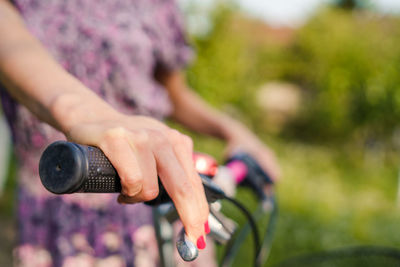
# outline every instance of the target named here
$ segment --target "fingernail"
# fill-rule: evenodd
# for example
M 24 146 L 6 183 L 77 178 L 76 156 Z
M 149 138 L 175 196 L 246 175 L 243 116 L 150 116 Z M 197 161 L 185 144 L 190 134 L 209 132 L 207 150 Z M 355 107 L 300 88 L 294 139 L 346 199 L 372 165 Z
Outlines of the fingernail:
M 198 238 L 197 243 L 197 248 L 200 249 L 205 249 L 206 245 L 205 241 L 203 236 L 202 236 Z
M 207 220 L 204 226 L 205 228 L 205 233 L 208 234 L 210 233 L 210 229 L 208 221 Z

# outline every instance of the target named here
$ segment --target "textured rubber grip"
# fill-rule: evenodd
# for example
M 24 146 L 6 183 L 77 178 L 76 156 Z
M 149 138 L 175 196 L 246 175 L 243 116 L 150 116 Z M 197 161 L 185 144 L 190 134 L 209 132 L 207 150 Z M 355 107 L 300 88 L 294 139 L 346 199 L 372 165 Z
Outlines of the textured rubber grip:
M 80 145 L 81 148 L 87 156 L 88 166 L 88 171 L 86 179 L 82 185 L 80 192 L 91 192 L 108 193 L 121 192 L 121 186 L 120 179 L 116 171 L 108 159 L 101 150 L 95 147 L 88 146 L 84 146 Z
M 39 173 L 42 183 L 47 190 L 55 194 L 86 193 L 114 193 L 121 192 L 121 186 L 120 179 L 114 167 L 105 155 L 99 148 L 72 143 L 64 141 L 57 141 L 48 146 L 41 156 L 39 167 Z M 150 205 L 158 205 L 172 200 L 171 199 L 159 179 L 159 195 L 154 199 L 144 203 Z
M 95 147 L 81 145 L 64 141 L 57 141 L 48 146 L 42 154 L 39 165 L 39 173 L 42 183 L 47 190 L 56 194 L 67 194 L 80 192 L 83 193 L 110 193 L 121 192 L 121 186 L 120 179 L 116 171 L 108 159 L 101 150 Z M 205 191 L 206 197 L 208 202 L 213 202 L 224 197 L 224 192 L 205 175 L 200 174 Z M 159 194 L 155 199 L 145 202 L 145 204 L 152 205 L 158 205 L 172 200 L 159 179 L 158 181 L 159 187 Z
M 43 153 L 39 165 L 39 174 L 42 182 L 46 189 L 56 194 L 62 194 L 79 192 L 110 193 L 121 192 L 121 187 L 120 180 L 116 171 L 110 162 L 101 150 L 95 147 L 86 146 L 64 141 L 59 141 L 49 145 Z

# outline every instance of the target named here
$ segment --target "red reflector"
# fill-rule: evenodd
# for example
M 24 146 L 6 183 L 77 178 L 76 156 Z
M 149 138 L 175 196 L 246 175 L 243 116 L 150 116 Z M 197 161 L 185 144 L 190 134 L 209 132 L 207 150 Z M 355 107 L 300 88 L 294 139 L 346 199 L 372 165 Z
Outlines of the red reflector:
M 216 175 L 218 169 L 218 165 L 216 160 L 211 156 L 206 154 L 196 152 L 196 153 L 193 154 L 193 158 L 195 166 L 196 171 L 201 174 L 212 177 Z

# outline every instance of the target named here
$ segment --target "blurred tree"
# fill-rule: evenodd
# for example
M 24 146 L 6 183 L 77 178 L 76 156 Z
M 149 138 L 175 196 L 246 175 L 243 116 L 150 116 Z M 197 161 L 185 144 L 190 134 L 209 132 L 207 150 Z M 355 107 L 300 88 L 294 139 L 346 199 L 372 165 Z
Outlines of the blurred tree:
M 334 6 L 336 6 L 343 9 L 350 10 L 359 9 L 364 8 L 370 6 L 370 1 L 368 0 L 337 0 L 333 2 Z
M 195 40 L 198 58 L 188 72 L 188 77 L 192 86 L 213 105 L 232 111 L 259 132 L 269 131 L 265 113 L 256 103 L 259 98 L 257 93 L 261 86 L 271 81 L 283 81 L 300 85 L 306 97 L 297 116 L 288 125 L 283 133 L 293 137 L 329 143 L 357 140 L 361 145 L 370 140 L 385 140 L 392 143 L 394 135 L 400 128 L 400 46 L 400 17 L 378 16 L 369 11 L 349 12 L 334 8 L 322 10 L 303 27 L 295 31 L 287 29 L 272 29 L 260 21 L 248 19 L 228 8 L 220 8 L 213 16 L 213 27 L 208 35 Z
M 400 77 L 398 73 L 400 66 L 400 48 L 398 44 L 400 40 L 400 19 L 395 17 L 372 16 L 369 12 L 350 13 L 337 10 L 325 10 L 309 21 L 307 25 L 299 31 L 296 39 L 290 50 L 290 62 L 285 71 L 286 79 L 301 84 L 309 93 L 309 103 L 295 125 L 300 126 L 294 133 L 305 135 L 313 139 L 321 139 L 329 141 L 336 139 L 345 140 L 352 137 L 361 141 L 369 138 L 390 140 L 398 127 L 400 119 Z
M 357 1 L 355 0 L 338 0 L 336 3 L 336 5 L 345 9 L 355 9 L 357 6 Z

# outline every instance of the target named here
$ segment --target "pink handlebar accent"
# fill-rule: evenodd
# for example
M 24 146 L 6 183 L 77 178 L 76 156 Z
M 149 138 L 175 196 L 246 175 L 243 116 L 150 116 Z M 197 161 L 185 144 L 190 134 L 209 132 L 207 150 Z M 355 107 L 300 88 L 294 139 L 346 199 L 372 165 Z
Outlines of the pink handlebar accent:
M 237 160 L 230 162 L 225 166 L 229 168 L 233 175 L 233 177 L 236 183 L 237 184 L 241 183 L 245 178 L 247 176 L 248 170 L 247 166 L 242 162 Z

